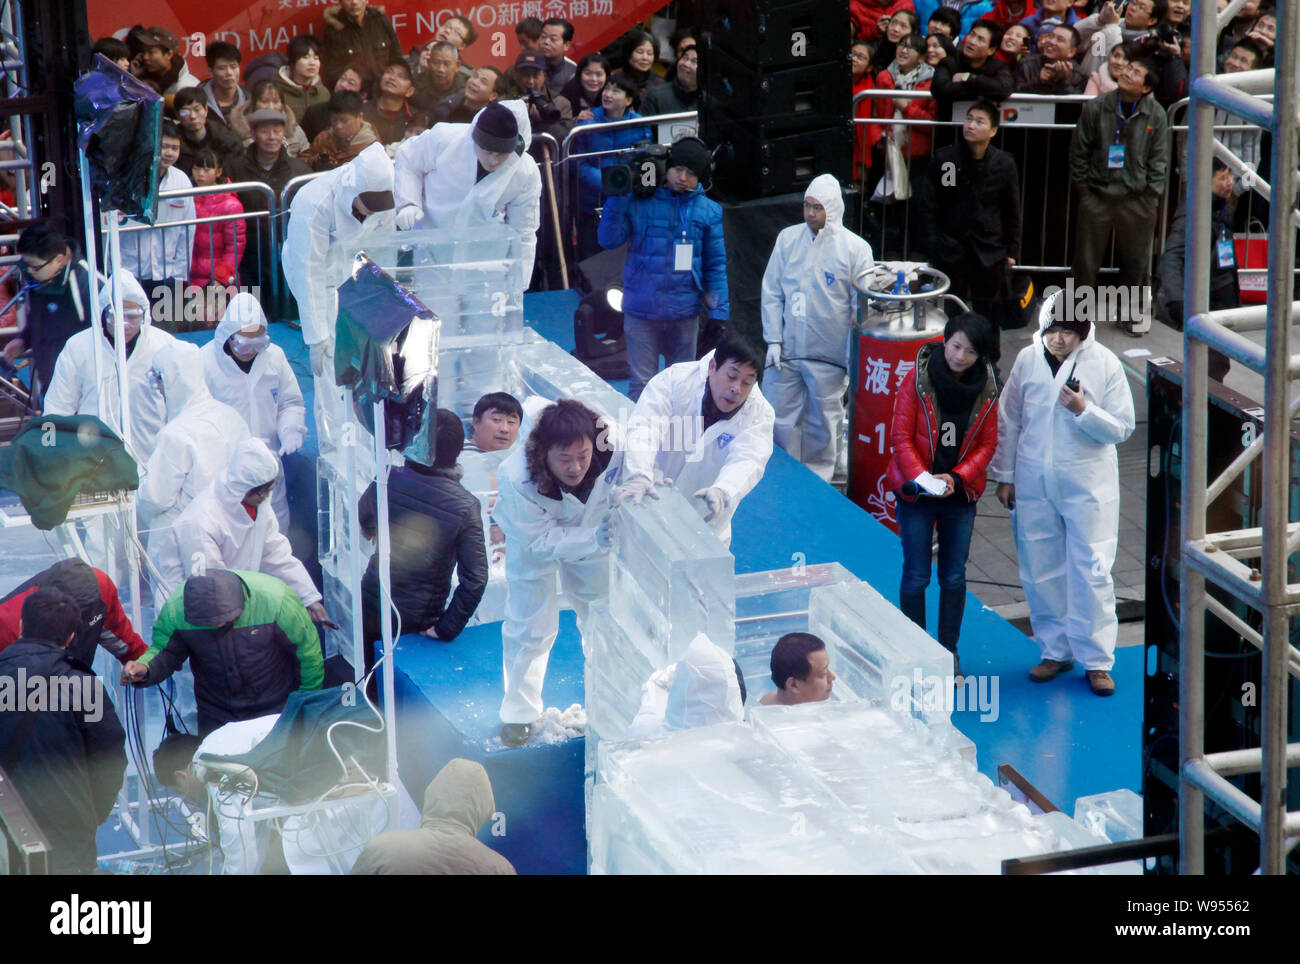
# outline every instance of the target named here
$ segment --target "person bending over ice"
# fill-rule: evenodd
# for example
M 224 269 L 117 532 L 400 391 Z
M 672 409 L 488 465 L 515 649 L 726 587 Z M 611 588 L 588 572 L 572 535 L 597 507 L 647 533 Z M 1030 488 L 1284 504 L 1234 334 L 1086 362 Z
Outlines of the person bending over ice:
M 764 695 L 760 701 L 761 705 L 795 705 L 828 700 L 836 677 L 829 667 L 829 658 L 824 642 L 813 634 L 796 632 L 784 635 L 778 641 L 771 654 L 771 675 L 777 689 Z
M 576 610 L 580 633 L 584 628 L 589 604 L 608 595 L 609 551 L 613 543 L 611 497 L 622 456 L 613 445 L 612 427 L 594 412 L 574 399 L 561 399 L 542 411 L 525 445 L 508 456 L 498 475 L 500 489 L 494 517 L 506 537 L 507 602 L 502 634 L 505 694 L 500 711 L 502 741 L 508 746 L 523 745 L 543 712 L 542 690 L 549 654 L 558 632 L 557 573 L 564 592 Z
M 1051 299 L 1044 306 L 1033 342 L 1020 351 L 1003 389 L 999 410 L 999 443 L 988 473 L 997 483 L 997 498 L 1009 509 L 1032 628 L 1044 658 L 1029 671 L 1033 682 L 1046 682 L 1073 668 L 1076 657 L 1083 662 L 1090 688 L 1099 696 L 1113 695 L 1115 684 L 1111 677 L 1118 626 L 1111 569 L 1117 552 L 1119 520 L 1119 478 L 1116 446 L 1128 439 L 1135 427 L 1133 399 L 1123 367 L 1115 355 L 1098 342 L 1091 322 L 1057 320 Z
M 647 495 L 656 498 L 654 483 L 674 484 L 685 497 L 698 499 L 700 512 L 725 546 L 730 544 L 731 520 L 740 502 L 761 480 L 773 446 L 774 411 L 757 384 L 764 356 L 738 333 L 728 332 L 715 350 L 699 360 L 672 365 L 649 380 L 629 422 L 625 481 L 616 494 L 616 504 L 628 500 L 638 504 Z

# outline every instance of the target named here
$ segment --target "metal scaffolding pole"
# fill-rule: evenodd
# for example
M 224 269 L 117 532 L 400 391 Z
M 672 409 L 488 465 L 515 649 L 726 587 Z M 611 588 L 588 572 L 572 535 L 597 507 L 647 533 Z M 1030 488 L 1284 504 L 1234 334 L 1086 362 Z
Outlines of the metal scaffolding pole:
M 1291 381 L 1296 375 L 1291 356 L 1290 324 L 1294 290 L 1297 115 L 1294 108 L 1300 88 L 1300 5 L 1281 5 L 1270 101 L 1257 78 L 1244 85 L 1214 74 L 1218 32 L 1239 3 L 1219 14 L 1209 3 L 1194 6 L 1188 166 L 1188 241 L 1184 296 L 1187 309 L 1183 439 L 1186 469 L 1182 481 L 1182 531 L 1184 567 L 1181 593 L 1179 838 L 1181 873 L 1204 873 L 1205 804 L 1210 800 L 1260 835 L 1260 871 L 1278 875 L 1285 871 L 1287 833 L 1300 825 L 1300 814 L 1286 813 L 1287 758 L 1300 750 L 1286 745 L 1290 620 L 1300 605 L 1300 586 L 1288 584 L 1287 559 L 1293 548 L 1289 524 Z M 1209 311 L 1211 162 L 1214 154 L 1213 111 L 1217 106 L 1273 133 L 1267 309 L 1264 350 L 1248 344 L 1232 328 L 1249 320 L 1250 310 Z M 1252 448 L 1262 462 L 1262 526 L 1230 533 L 1206 531 L 1207 505 L 1227 488 L 1224 479 L 1208 480 L 1207 392 L 1208 346 L 1223 350 L 1265 377 L 1263 445 Z M 1261 747 L 1232 754 L 1205 754 L 1205 627 L 1207 579 L 1262 614 Z M 1262 798 L 1257 802 L 1225 777 L 1259 772 Z

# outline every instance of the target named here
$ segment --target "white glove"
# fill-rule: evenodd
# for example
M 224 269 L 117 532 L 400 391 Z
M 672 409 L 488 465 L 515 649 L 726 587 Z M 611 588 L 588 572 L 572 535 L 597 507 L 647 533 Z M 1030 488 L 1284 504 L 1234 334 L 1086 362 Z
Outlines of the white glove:
M 310 354 L 310 361 L 313 374 L 317 377 L 323 377 L 325 370 L 325 366 L 333 357 L 334 353 L 332 339 L 327 338 L 309 346 Z
M 704 518 L 705 522 L 711 522 L 726 508 L 727 502 L 726 492 L 717 487 L 705 487 L 694 493 L 695 498 L 702 499 L 708 511 Z
M 612 548 L 614 541 L 614 522 L 612 514 L 607 514 L 601 521 L 597 528 L 595 536 L 598 548 L 602 551 L 608 551 Z
M 395 220 L 395 225 L 398 230 L 411 230 L 422 215 L 422 209 L 417 205 L 410 204 L 403 207 L 396 213 Z
M 297 425 L 291 425 L 282 430 L 279 434 L 281 444 L 278 455 L 284 456 L 298 451 L 303 445 L 307 432 L 305 426 Z
M 765 367 L 775 368 L 779 372 L 782 368 L 782 347 L 780 343 L 769 343 L 767 350 L 766 363 Z
M 637 476 L 615 490 L 613 497 L 614 505 L 620 505 L 627 501 L 637 505 L 641 504 L 645 496 L 649 495 L 652 499 L 659 499 L 658 495 L 654 490 L 654 484 L 652 480 L 644 476 Z

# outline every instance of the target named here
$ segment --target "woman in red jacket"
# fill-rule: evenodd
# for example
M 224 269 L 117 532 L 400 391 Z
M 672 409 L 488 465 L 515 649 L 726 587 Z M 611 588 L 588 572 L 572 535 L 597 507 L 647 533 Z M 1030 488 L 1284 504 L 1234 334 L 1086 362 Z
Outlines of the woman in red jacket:
M 875 88 L 875 71 L 873 67 L 874 46 L 863 40 L 853 42 L 850 55 L 853 86 L 853 96 Z M 855 123 L 854 169 L 856 179 L 863 182 L 872 166 L 872 153 L 883 132 L 882 125 Z M 856 119 L 867 119 L 873 116 L 874 99 L 866 98 L 855 105 L 854 114 Z
M 899 40 L 896 46 L 894 60 L 876 76 L 876 90 L 929 91 L 934 73 L 934 68 L 925 63 L 926 40 L 918 34 L 910 34 Z M 931 98 L 874 98 L 876 116 L 880 118 L 935 121 L 937 117 L 937 103 Z M 931 151 L 932 135 L 929 125 L 894 125 L 888 134 L 900 148 L 905 159 L 910 162 L 928 157 Z
M 933 533 L 938 529 L 938 579 L 940 587 L 938 641 L 954 655 L 955 676 L 962 677 L 957 648 L 966 595 L 965 569 L 972 536 L 977 503 L 985 488 L 987 467 L 997 447 L 997 335 L 991 323 L 979 314 L 967 313 L 948 319 L 942 345 L 931 342 L 921 346 L 914 369 L 899 388 L 891 428 L 892 457 L 887 470 L 889 482 L 897 495 L 896 512 L 904 556 L 900 589 L 900 610 L 924 629 L 926 622 L 926 589 L 930 581 Z
M 237 269 L 244 250 L 246 225 L 242 218 L 197 225 L 195 233 L 189 284 L 203 288 L 213 284 L 224 286 L 239 285 Z M 243 206 L 234 193 L 211 193 L 194 196 L 196 215 L 200 218 L 244 213 Z M 224 183 L 221 162 L 213 150 L 205 148 L 196 152 L 191 176 L 196 187 Z

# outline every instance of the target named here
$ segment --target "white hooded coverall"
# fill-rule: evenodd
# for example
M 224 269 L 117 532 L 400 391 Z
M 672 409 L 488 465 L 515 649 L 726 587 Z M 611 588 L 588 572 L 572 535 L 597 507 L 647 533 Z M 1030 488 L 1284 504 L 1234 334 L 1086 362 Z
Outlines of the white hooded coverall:
M 258 300 L 249 293 L 241 292 L 230 301 L 211 341 L 202 347 L 203 376 L 213 397 L 235 409 L 246 423 L 252 436 L 261 439 L 277 457 L 287 436 L 299 440 L 306 435 L 305 403 L 296 377 L 283 350 L 275 344 L 270 344 L 256 355 L 247 374 L 223 347 L 231 336 L 245 328 L 254 326 L 267 327 L 267 320 Z M 289 512 L 286 487 L 276 486 L 271 501 L 282 531 L 289 525 Z
M 704 514 L 701 500 L 692 498 L 701 488 L 718 487 L 726 494 L 727 505 L 709 524 L 724 546 L 730 545 L 731 520 L 741 500 L 760 482 L 772 452 L 774 411 L 756 384 L 739 410 L 729 419 L 721 419 L 701 433 L 703 400 L 713 351 L 697 361 L 677 363 L 661 371 L 648 382 L 629 421 L 624 483 L 638 476 L 653 480 L 657 469 L 663 479 L 671 479 L 681 494 Z
M 71 336 L 57 358 L 53 375 L 44 399 L 44 413 L 52 415 L 95 415 L 116 432 L 121 433 L 120 394 L 114 345 L 104 334 L 102 321 L 97 318 L 92 326 Z M 142 466 L 153 451 L 156 438 L 166 419 L 165 404 L 150 382 L 149 373 L 155 352 L 176 340 L 170 334 L 152 327 L 148 299 L 142 287 L 128 271 L 117 272 L 122 303 L 135 302 L 146 310 L 140 330 L 133 343 L 125 368 L 130 409 L 131 431 L 128 445 L 131 453 Z M 95 377 L 95 353 L 98 349 L 104 408 L 100 412 Z M 112 304 L 111 279 L 99 291 L 101 309 Z
M 327 347 L 323 374 L 315 376 L 315 411 L 318 442 L 322 456 L 337 449 L 342 428 L 349 419 L 342 390 L 336 385 L 333 358 L 338 286 L 350 277 L 352 263 L 336 256 L 331 258 L 331 246 L 357 247 L 366 235 L 391 228 L 394 215 L 390 210 L 369 215 L 362 223 L 352 214 L 353 203 L 362 192 L 393 191 L 393 165 L 382 144 L 372 144 L 346 165 L 310 181 L 294 196 L 282 251 L 282 266 L 288 287 L 298 303 L 304 341 L 309 347 L 324 343 Z
M 238 569 L 262 572 L 279 578 L 298 594 L 304 606 L 310 607 L 323 599 L 301 562 L 294 557 L 288 540 L 279 530 L 275 515 L 268 502 L 258 507 L 256 518 L 251 518 L 241 501 L 248 491 L 279 477 L 279 461 L 260 439 L 248 438 L 238 444 L 226 469 L 184 509 L 172 529 L 162 536 L 154 561 L 165 583 L 155 592 L 160 604 L 185 578 L 219 569 Z
M 195 224 L 169 228 L 164 226 L 167 222 L 197 219 L 194 196 L 159 198 L 154 227 L 119 234 L 120 265 L 137 277 L 155 282 L 179 280 L 183 287 L 189 283 L 191 260 L 197 228 Z M 189 189 L 193 186 L 189 177 L 174 166 L 167 169 L 159 183 L 159 193 Z M 128 218 L 126 224 L 133 225 L 142 223 Z M 174 310 L 179 314 L 179 305 Z
M 558 572 L 562 589 L 574 607 L 582 633 L 590 603 L 609 595 L 609 553 L 597 546 L 597 527 L 611 508 L 610 498 L 621 463 L 621 454 L 616 451 L 584 503 L 568 492 L 558 500 L 543 496 L 528 475 L 525 445 L 518 445 L 498 471 L 499 493 L 493 517 L 506 536 L 507 602 L 502 634 L 505 693 L 499 716 L 503 723 L 532 724 L 543 714 L 542 690 L 550 651 L 558 632 L 559 607 L 556 580 Z
M 1111 571 L 1117 552 L 1119 516 L 1118 444 L 1129 438 L 1135 427 L 1133 398 L 1118 357 L 1095 340 L 1095 325 L 1054 376 L 1044 355 L 1043 332 L 1051 324 L 1052 312 L 1046 309 L 1040 317 L 1040 330 L 1018 355 L 999 399 L 999 444 L 988 474 L 998 482 L 1015 483 L 1015 499 L 1012 520 L 1022 582 L 1035 637 L 1046 660 L 1080 660 L 1086 670 L 1111 670 L 1118 627 Z M 1058 401 L 1060 390 L 1073 373 L 1086 399 L 1086 409 L 1077 417 Z
M 854 324 L 856 300 L 855 280 L 874 266 L 870 244 L 842 225 L 844 207 L 839 182 L 827 173 L 813 179 L 804 198 L 818 201 L 826 211 L 826 224 L 816 235 L 803 223 L 784 228 L 778 236 L 762 281 L 762 317 L 764 342 L 782 344 L 782 369 L 767 368 L 762 387 L 776 414 L 775 443 L 829 482 L 833 476 L 842 447 L 845 391 L 848 385 L 849 341 Z
M 501 101 L 515 115 L 525 153 L 514 153 L 490 174 L 476 181 L 478 162 L 471 131 L 479 118 L 469 124 L 440 123 L 401 144 L 395 158 L 394 192 L 397 211 L 408 205 L 416 205 L 425 212 L 415 226 L 417 230 L 440 228 L 452 229 L 492 223 L 509 225 L 520 236 L 523 288 L 527 287 L 532 275 L 540 216 L 541 177 L 537 164 L 526 152 L 532 138 L 527 108 L 520 100 Z
M 139 492 L 142 529 L 161 530 L 169 528 L 185 507 L 226 468 L 239 442 L 250 436 L 247 426 L 237 410 L 211 397 L 202 375 L 203 365 L 199 348 L 191 343 L 175 340 L 155 353 L 152 367 L 161 386 L 169 422 L 158 434 L 155 449 L 149 459 Z

